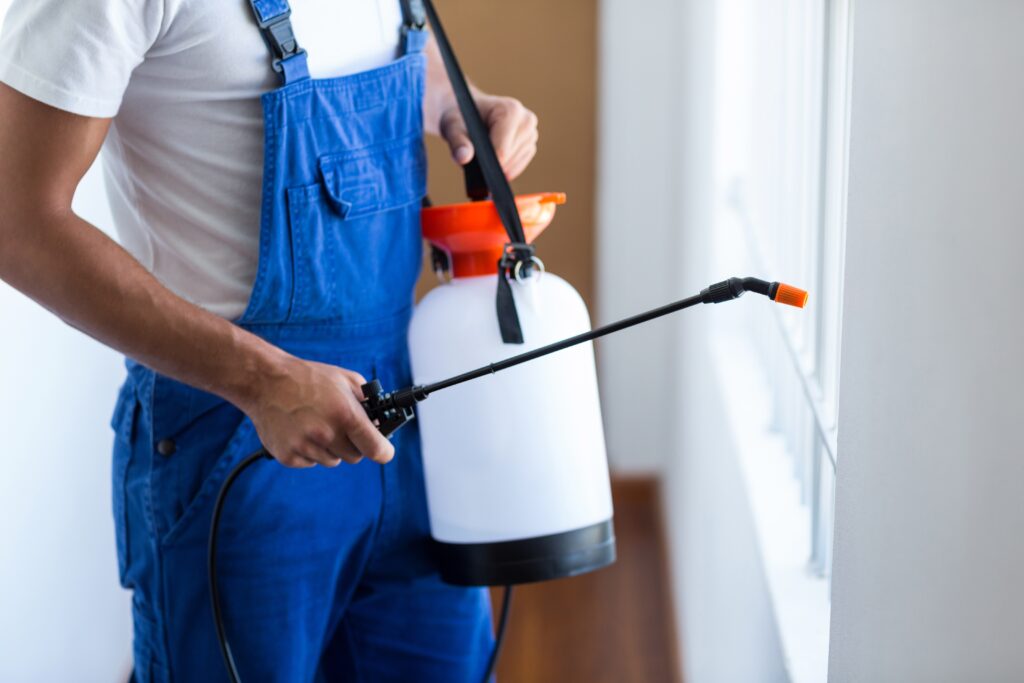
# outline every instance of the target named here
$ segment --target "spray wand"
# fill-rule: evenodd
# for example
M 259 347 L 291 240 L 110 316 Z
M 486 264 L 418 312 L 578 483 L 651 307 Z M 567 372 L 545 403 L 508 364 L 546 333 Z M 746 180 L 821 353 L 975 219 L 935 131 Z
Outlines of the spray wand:
M 412 386 L 385 393 L 378 379 L 373 380 L 362 386 L 364 397 L 363 405 L 370 419 L 375 423 L 382 434 L 389 436 L 415 417 L 414 406 L 432 393 L 495 373 L 542 357 L 652 320 L 700 304 L 716 304 L 736 299 L 749 291 L 764 295 L 777 302 L 802 308 L 808 297 L 807 292 L 787 284 L 766 281 L 750 277 L 740 278 L 735 277 L 712 285 L 693 296 L 497 362 L 470 371 L 432 384 Z
M 808 297 L 807 291 L 779 282 L 769 282 L 752 277 L 738 278 L 734 277 L 707 287 L 698 294 L 542 347 L 427 385 L 416 385 L 385 393 L 378 379 L 362 385 L 364 397 L 362 404 L 368 416 L 383 435 L 389 436 L 415 417 L 414 406 L 434 392 L 474 380 L 655 319 L 700 304 L 717 304 L 737 299 L 748 291 L 763 295 L 778 303 L 804 308 Z M 220 601 L 216 564 L 219 523 L 227 493 L 238 476 L 254 462 L 272 457 L 263 449 L 240 461 L 229 474 L 222 487 L 215 502 L 208 544 L 208 578 L 217 636 L 230 681 L 238 683 L 240 679 L 226 633 Z M 508 613 L 509 586 L 506 590 L 500 626 L 484 680 L 489 682 L 501 644 Z

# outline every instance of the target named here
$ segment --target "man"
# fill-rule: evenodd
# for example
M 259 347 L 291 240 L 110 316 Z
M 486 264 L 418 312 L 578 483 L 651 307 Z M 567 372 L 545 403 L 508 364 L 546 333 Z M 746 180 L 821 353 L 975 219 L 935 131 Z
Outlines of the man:
M 474 154 L 436 51 L 414 5 L 396 0 L 294 0 L 290 22 L 286 0 L 15 0 L 6 20 L 0 51 L 0 277 L 73 325 L 133 359 L 115 411 L 114 504 L 121 581 L 133 590 L 135 678 L 138 682 L 224 680 L 206 589 L 205 542 L 214 496 L 233 465 L 262 445 L 284 466 L 253 467 L 236 484 L 222 521 L 219 573 L 231 642 L 243 679 L 277 681 L 468 681 L 481 676 L 492 642 L 486 594 L 441 584 L 428 557 L 428 530 L 417 431 L 406 428 L 390 443 L 375 430 L 359 404 L 364 377 L 377 376 L 388 387 L 410 382 L 405 336 L 420 261 L 419 206 L 425 191 L 424 130 L 446 138 L 456 162 L 466 164 Z M 520 174 L 536 152 L 537 118 L 515 99 L 475 94 L 507 175 Z M 70 211 L 71 195 L 102 147 L 111 206 L 124 250 Z

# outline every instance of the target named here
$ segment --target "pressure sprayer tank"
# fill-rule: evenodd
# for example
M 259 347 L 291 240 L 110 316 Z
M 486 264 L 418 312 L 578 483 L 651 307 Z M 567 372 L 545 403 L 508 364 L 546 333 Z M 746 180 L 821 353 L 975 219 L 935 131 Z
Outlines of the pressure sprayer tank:
M 442 579 L 463 586 L 513 584 L 570 576 L 606 566 L 615 560 L 611 494 L 592 343 L 587 343 L 439 393 L 417 406 L 432 534 L 437 543 Z M 423 230 L 426 239 L 449 255 L 452 280 L 430 291 L 416 307 L 409 334 L 414 383 L 427 384 L 590 330 L 587 308 L 575 289 L 558 276 L 535 269 L 530 276 L 511 283 L 525 344 L 503 344 L 495 311 L 497 265 L 507 238 L 493 203 L 486 201 L 424 209 Z M 546 193 L 516 198 L 527 240 L 532 241 L 552 220 L 556 205 L 565 202 L 564 194 Z

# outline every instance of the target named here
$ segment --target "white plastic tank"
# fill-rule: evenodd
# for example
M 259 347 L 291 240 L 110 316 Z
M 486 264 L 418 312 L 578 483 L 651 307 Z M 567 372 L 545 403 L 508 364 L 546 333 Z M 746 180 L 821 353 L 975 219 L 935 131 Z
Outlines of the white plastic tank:
M 611 494 L 592 343 L 587 343 L 439 392 L 417 406 L 432 534 L 439 546 L 442 576 L 452 583 L 482 585 L 510 584 L 573 575 L 604 566 L 615 560 Z M 409 335 L 414 383 L 423 386 L 590 330 L 589 314 L 579 293 L 557 275 L 536 271 L 523 281 L 511 284 L 525 344 L 503 344 L 495 312 L 496 274 L 504 233 L 489 201 L 424 210 L 424 235 L 450 255 L 453 279 L 428 293 L 415 310 Z M 524 227 L 530 240 L 546 226 L 563 195 L 531 195 L 518 199 Z

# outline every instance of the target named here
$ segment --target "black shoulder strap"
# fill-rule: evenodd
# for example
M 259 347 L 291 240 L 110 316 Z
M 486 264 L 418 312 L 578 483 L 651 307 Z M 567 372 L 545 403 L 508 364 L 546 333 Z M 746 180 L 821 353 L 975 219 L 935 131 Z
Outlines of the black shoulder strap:
M 498 265 L 498 286 L 496 305 L 502 338 L 505 343 L 523 344 L 523 336 L 509 281 L 517 271 L 522 275 L 529 275 L 532 265 L 533 249 L 526 241 L 514 195 L 498 159 L 487 128 L 473 99 L 467 82 L 431 0 L 407 0 L 412 3 L 421 2 L 431 25 L 459 107 L 475 150 L 475 157 L 465 168 L 467 193 L 473 199 L 481 199 L 490 194 L 510 240 Z

